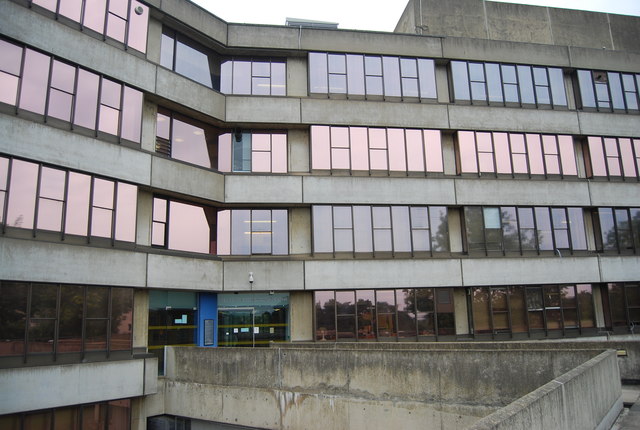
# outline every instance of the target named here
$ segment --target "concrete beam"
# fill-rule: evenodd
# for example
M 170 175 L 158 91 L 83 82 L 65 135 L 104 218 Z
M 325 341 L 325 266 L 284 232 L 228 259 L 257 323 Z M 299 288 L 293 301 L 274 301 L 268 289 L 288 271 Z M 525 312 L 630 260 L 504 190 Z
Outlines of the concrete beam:
M 152 288 L 174 289 L 181 290 L 223 291 L 223 266 L 221 261 L 215 260 L 153 254 L 149 254 L 146 266 L 147 275 L 146 286 Z
M 154 92 L 159 96 L 180 104 L 204 114 L 210 117 L 223 121 L 225 120 L 225 96 L 216 91 L 210 89 L 205 86 L 162 67 L 158 66 L 156 69 L 157 73 L 157 84 Z
M 303 267 L 304 263 L 301 261 L 224 261 L 224 291 L 283 291 L 300 290 L 304 289 L 304 280 Z M 249 272 L 253 273 L 254 284 L 249 284 Z
M 303 183 L 302 176 L 262 175 L 224 175 L 224 201 L 231 204 L 236 203 L 276 203 L 280 204 L 289 203 L 301 203 L 303 200 Z
M 224 194 L 225 180 L 223 175 L 217 172 L 208 169 L 196 167 L 188 164 L 157 156 L 152 156 L 152 165 L 151 186 L 161 190 L 165 190 L 202 198 L 218 202 L 224 201 Z
M 300 99 L 296 98 L 277 97 L 226 96 L 226 121 L 231 122 L 235 122 L 277 124 L 297 124 L 301 122 L 300 103 Z
M 456 203 L 460 205 L 503 205 L 507 206 L 522 205 L 547 206 L 590 206 L 589 184 L 583 181 L 557 180 L 542 180 L 538 181 L 526 180 L 511 180 L 481 179 L 455 179 L 455 187 Z

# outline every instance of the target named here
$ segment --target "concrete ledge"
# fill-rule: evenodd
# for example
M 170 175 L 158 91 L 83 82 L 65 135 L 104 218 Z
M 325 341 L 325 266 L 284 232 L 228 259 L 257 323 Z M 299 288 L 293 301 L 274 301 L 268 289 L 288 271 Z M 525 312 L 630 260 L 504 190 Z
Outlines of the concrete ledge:
M 226 96 L 226 109 L 225 118 L 227 122 L 265 123 L 268 124 L 299 124 L 301 120 L 300 105 L 301 102 L 299 98 L 280 97 L 270 97 L 232 96 Z
M 223 121 L 225 120 L 225 104 L 226 100 L 225 96 L 198 83 L 162 67 L 158 66 L 156 69 L 157 73 L 157 80 L 155 92 L 158 96 L 163 97 L 204 114 L 210 117 Z
M 202 198 L 209 200 L 220 202 L 224 201 L 224 175 L 211 170 L 194 166 L 157 156 L 152 156 L 151 186 L 158 189 L 165 190 Z
M 600 255 L 598 257 L 601 275 L 601 282 L 622 282 L 626 281 L 631 282 L 638 282 L 640 263 L 640 257 L 631 255 L 627 256 L 610 256 Z
M 146 394 L 151 394 L 157 391 L 156 382 L 157 378 L 151 369 L 157 368 L 157 358 L 120 361 L 88 363 L 79 364 L 6 369 L 0 369 L 0 415 L 38 410 L 142 396 Z M 147 372 L 152 372 L 150 377 L 145 377 L 145 367 Z
M 609 429 L 622 409 L 621 387 L 615 351 L 606 351 L 519 399 L 507 406 L 475 423 L 469 430 L 532 429 L 603 429 Z
M 303 199 L 303 192 L 302 188 L 303 180 L 302 176 L 266 175 L 256 175 L 230 174 L 224 176 L 225 189 L 224 192 L 224 199 L 225 203 L 253 203 L 257 201 L 261 203 L 302 203 Z
M 633 182 L 609 182 L 589 181 L 588 184 L 591 201 L 590 206 L 606 206 L 623 207 L 627 205 L 631 207 L 637 207 L 640 201 L 640 186 L 634 179 Z

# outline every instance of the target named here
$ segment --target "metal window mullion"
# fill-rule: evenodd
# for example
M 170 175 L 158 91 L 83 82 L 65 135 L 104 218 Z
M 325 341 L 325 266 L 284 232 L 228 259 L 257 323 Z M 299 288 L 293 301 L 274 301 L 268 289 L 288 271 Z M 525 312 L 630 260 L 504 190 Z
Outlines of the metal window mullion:
M 466 70 L 467 74 L 467 83 L 469 95 L 469 100 L 471 105 L 473 105 L 473 96 L 471 82 L 471 76 L 469 68 L 469 62 L 465 61 Z M 435 295 L 435 290 L 434 293 Z
M 387 169 L 387 176 L 391 176 L 390 157 L 389 143 L 388 128 L 386 127 L 384 128 L 385 132 L 385 141 L 386 149 Z
M 107 33 L 108 32 L 109 16 L 111 14 L 110 9 L 110 4 L 111 0 L 106 0 L 105 15 L 103 31 L 103 41 L 106 41 Z
M 568 209 L 566 206 L 565 208 L 563 208 L 565 215 L 566 224 L 567 228 L 566 228 L 570 253 L 572 256 L 574 252 L 572 237 L 571 218 L 570 220 Z M 584 220 L 583 223 L 584 225 Z
M 622 160 L 622 156 L 620 142 L 619 138 L 615 138 L 617 153 L 618 166 L 620 171 L 622 180 L 626 182 L 626 176 L 624 170 L 624 166 Z M 633 139 L 631 139 L 631 145 L 633 148 Z M 626 99 L 625 102 L 626 104 Z
M 104 77 L 100 74 L 99 76 L 98 95 L 97 100 L 96 113 L 96 117 L 94 129 L 94 136 L 96 137 L 98 136 L 100 119 L 100 113 L 102 105 L 102 99 L 103 81 Z
M 80 27 L 80 31 L 83 31 L 84 29 L 84 20 L 86 8 L 86 4 L 87 0 L 81 0 L 80 11 L 80 23 L 79 21 Z
M 370 177 L 372 175 L 371 160 L 371 151 L 372 151 L 370 139 L 370 132 L 371 128 L 367 127 L 367 146 L 368 166 L 368 172 Z
M 511 174 L 512 178 L 515 178 L 514 157 L 512 145 L 511 138 L 512 133 L 508 132 L 507 133 L 507 140 L 509 153 L 510 165 Z M 525 138 L 525 146 L 526 144 L 526 136 Z M 505 102 L 505 107 L 506 105 L 506 101 Z M 497 172 L 497 167 L 496 170 Z M 505 99 L 506 100 L 506 96 Z
M 353 174 L 352 158 L 351 154 L 352 150 L 351 137 L 351 127 L 349 126 L 347 127 L 348 135 L 348 141 L 349 149 L 348 147 L 349 161 L 349 172 L 351 176 Z
M 486 63 L 483 62 L 482 64 L 484 79 L 483 84 L 484 82 L 485 94 L 485 101 L 487 106 L 491 105 L 490 104 L 490 100 L 488 83 L 486 67 Z
M 480 178 L 482 176 L 481 167 L 480 169 L 479 153 L 479 149 L 477 141 L 477 132 L 473 130 L 474 142 L 474 148 L 475 158 L 477 169 L 477 174 Z
M 84 360 L 86 351 L 86 334 L 87 332 L 86 327 L 86 323 L 88 319 L 87 316 L 88 309 L 87 308 L 87 287 L 83 285 L 83 308 L 82 312 L 81 343 L 81 360 Z
M 371 234 L 372 252 L 374 259 L 376 255 L 376 251 L 375 234 L 376 228 L 374 222 L 373 214 L 374 210 L 374 206 L 369 206 L 370 210 L 369 210 L 371 221 Z
M 506 97 L 504 85 L 504 80 L 502 70 L 502 64 L 498 64 L 498 67 L 500 82 L 501 83 L 500 88 L 502 96 L 502 105 L 506 107 L 507 102 L 506 101 Z
M 112 292 L 113 288 L 108 288 L 108 293 L 107 297 L 108 297 L 107 311 L 106 344 L 106 354 L 107 358 L 110 358 L 111 348 L 111 334 L 112 312 L 112 303 L 113 297 Z
M 349 89 L 349 85 L 348 80 L 349 72 L 348 63 L 347 61 L 346 54 L 340 54 L 344 57 L 345 71 L 344 75 L 345 77 L 345 94 L 346 98 L 349 98 L 349 93 L 350 95 Z
M 428 176 L 427 159 L 427 149 L 425 145 L 425 131 L 424 129 L 420 129 L 420 133 L 421 139 L 420 143 L 421 147 L 421 151 L 423 155 L 422 157 L 422 161 L 424 176 Z M 407 176 L 408 174 L 408 162 L 407 164 Z M 407 153 L 407 160 L 408 158 L 408 151 Z
M 27 303 L 25 319 L 24 336 L 23 361 L 25 365 L 27 362 L 28 351 L 29 337 L 29 328 L 31 325 L 31 315 L 32 295 L 33 283 L 27 283 Z
M 128 50 L 129 44 L 129 32 L 131 21 L 131 16 L 132 0 L 128 0 L 127 5 L 126 25 L 125 25 L 124 46 L 125 51 Z
M 494 320 L 493 301 L 493 294 L 494 288 L 492 287 L 488 287 L 489 297 L 488 303 L 489 305 L 489 313 L 490 319 L 489 319 L 491 331 L 491 335 L 492 339 L 496 339 L 495 338 L 496 333 Z
M 76 108 L 76 104 L 78 96 L 78 85 L 79 71 L 79 67 L 74 67 L 75 71 L 74 81 L 74 85 L 72 97 L 72 101 L 70 115 L 70 129 L 74 131 L 75 116 Z
M 548 67 L 544 67 L 545 74 L 547 79 L 547 85 L 549 97 L 549 103 L 551 107 L 551 109 L 555 109 L 554 99 L 551 86 L 551 80 Z M 564 83 L 564 77 L 562 82 Z
M 61 225 L 60 229 L 61 235 L 61 240 L 64 240 L 65 236 L 66 224 L 67 206 L 68 202 L 69 184 L 69 178 L 70 172 L 65 170 L 65 175 L 64 192 L 62 204 Z
M 54 59 L 53 57 L 49 57 L 49 64 L 48 77 L 47 88 L 45 98 L 44 123 L 48 123 L 48 117 L 50 97 L 51 92 L 52 88 L 52 79 Z
M 58 350 L 59 342 L 59 328 L 61 313 L 61 304 L 62 306 L 61 297 L 61 284 L 57 285 L 56 310 L 54 324 L 54 332 L 53 355 L 53 362 L 57 361 Z
M 3 235 L 6 231 L 7 220 L 8 212 L 8 207 L 9 197 L 11 186 L 11 181 L 13 166 L 13 158 L 9 156 L 7 165 L 8 163 L 6 182 L 6 186 L 3 204 L 2 217 L 2 223 L 0 224 L 2 231 Z
M 618 227 L 618 222 L 617 217 L 616 210 L 613 206 L 611 209 L 613 218 L 614 229 L 616 241 L 616 246 L 618 254 L 622 253 L 621 252 L 620 241 L 620 233 Z
M 111 235 L 111 245 L 113 246 L 115 243 L 116 224 L 117 212 L 118 188 L 119 182 L 113 180 L 113 199 L 112 204 Z
M 430 256 L 433 257 L 433 240 L 432 235 L 431 214 L 431 208 L 430 206 L 426 206 L 427 212 L 427 220 L 429 248 Z M 447 211 L 447 219 L 448 217 L 448 209 Z
M 96 178 L 91 175 L 91 181 L 89 197 L 89 209 L 87 231 L 87 240 L 89 244 L 91 242 L 92 228 L 93 223 L 94 201 L 94 196 L 95 182 Z
M 330 173 L 332 176 L 334 171 L 333 160 L 333 151 L 332 132 L 333 126 L 328 126 L 329 128 L 329 155 L 330 169 Z
M 411 255 L 412 259 L 415 255 L 414 246 L 414 241 L 413 237 L 414 235 L 413 218 L 411 208 L 412 210 L 412 206 L 408 206 L 409 223 L 410 235 L 410 241 Z
M 540 247 L 538 229 L 537 216 L 534 205 L 533 207 L 532 205 L 531 209 L 534 227 L 535 245 L 537 254 L 540 255 Z
M 552 239 L 554 254 L 556 250 L 558 250 L 557 246 L 556 235 L 556 229 L 554 221 L 552 207 L 548 206 L 550 207 L 547 207 L 548 214 L 549 212 L 551 231 L 552 235 Z
M 480 206 L 481 210 L 481 221 L 483 236 L 483 245 L 485 253 L 485 256 L 488 256 L 487 238 L 486 231 L 486 226 L 484 214 L 484 206 Z
M 351 224 L 352 245 L 352 252 L 355 259 L 356 250 L 355 241 L 355 218 L 353 214 L 354 208 L 353 206 L 350 206 Z
M 385 84 L 384 75 L 384 56 L 379 56 L 379 57 L 381 61 L 380 66 L 381 64 L 381 75 L 380 73 L 382 88 L 382 96 L 384 101 L 386 101 L 386 96 L 387 96 Z
M 120 105 L 118 111 L 119 111 L 118 120 L 117 135 L 117 139 L 118 143 L 122 144 L 122 128 L 123 124 L 124 102 L 124 94 L 125 86 L 124 84 L 120 84 Z
M 437 342 L 439 339 L 439 334 L 438 313 L 438 306 L 437 291 L 437 287 L 433 287 L 433 305 L 434 327 L 434 334 Z
M 38 164 L 38 171 L 36 188 L 34 208 L 33 216 L 34 214 L 32 232 L 32 237 L 36 237 L 37 226 L 38 222 L 38 215 L 40 203 L 41 196 L 40 195 L 41 190 L 42 172 L 43 167 L 42 164 Z
M 325 53 L 326 69 L 327 73 L 326 78 L 327 94 L 327 98 L 330 98 L 331 91 L 330 88 L 329 78 L 331 73 L 330 74 L 329 67 L 329 52 Z M 337 339 L 337 333 L 336 335 L 336 341 Z
M 497 178 L 498 176 L 497 162 L 495 146 L 495 141 L 494 132 L 490 132 L 491 142 L 491 150 L 493 165 L 493 172 L 495 177 Z
M 335 206 L 332 205 L 330 206 L 331 210 L 331 220 L 332 240 L 332 250 L 333 256 L 335 259 L 336 255 L 335 244 L 336 240 L 336 236 L 335 217 L 334 213 L 335 211 Z

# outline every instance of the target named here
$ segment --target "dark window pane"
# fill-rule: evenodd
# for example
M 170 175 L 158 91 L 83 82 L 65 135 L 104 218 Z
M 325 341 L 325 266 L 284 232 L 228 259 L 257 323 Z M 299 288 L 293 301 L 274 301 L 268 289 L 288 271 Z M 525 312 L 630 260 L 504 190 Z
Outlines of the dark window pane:
M 27 309 L 27 301 L 28 285 L 23 283 L 4 282 L 0 282 L 0 316 L 1 320 L 0 327 L 0 356 L 9 356 L 22 355 L 24 351 L 25 328 Z
M 376 339 L 375 314 L 375 307 L 374 290 L 356 290 L 357 300 L 357 312 L 358 334 L 358 339 Z
M 109 289 L 104 287 L 95 287 L 87 287 L 86 308 L 86 318 L 105 318 L 108 316 L 109 298 Z
M 315 310 L 316 340 L 334 340 L 336 335 L 335 326 L 335 299 L 333 291 L 317 291 L 315 294 Z
M 464 218 L 466 233 L 467 246 L 469 251 L 480 250 L 485 250 L 484 229 L 482 214 L 482 208 L 478 207 L 464 207 Z
M 104 319 L 97 320 L 85 320 L 85 350 L 90 351 L 99 351 L 107 349 L 107 331 L 108 320 Z
M 346 54 L 347 68 L 348 91 L 349 95 L 357 95 L 364 96 L 365 92 L 364 73 L 364 57 L 361 55 Z
M 407 289 L 399 290 L 396 290 L 396 300 L 398 311 L 397 315 L 398 321 L 398 338 L 407 338 L 414 337 L 418 334 L 416 332 L 417 324 L 415 306 L 415 289 Z
M 613 213 L 612 209 L 608 208 L 598 208 L 598 217 L 601 234 L 602 245 L 604 250 L 617 250 L 617 241 L 614 223 Z
M 383 290 L 381 291 L 376 291 L 377 326 L 379 337 L 395 337 L 397 333 L 395 321 L 396 306 L 395 303 L 395 295 L 393 290 Z
M 27 350 L 28 354 L 41 353 L 53 353 L 55 330 L 55 320 L 51 319 L 37 319 L 31 318 L 28 333 L 28 343 Z
M 383 57 L 383 66 L 384 88 L 385 97 L 400 97 L 401 95 L 400 73 L 399 64 L 399 59 L 396 57 Z
M 61 289 L 60 314 L 58 340 L 58 352 L 64 353 L 67 352 L 78 352 L 82 350 L 82 323 L 84 296 L 84 288 L 79 286 L 62 285 Z
M 493 63 L 486 63 L 485 65 L 487 85 L 488 89 L 489 97 L 489 102 L 499 103 L 503 102 L 502 88 L 502 84 L 500 74 L 500 65 Z
M 490 333 L 492 329 L 491 324 L 491 318 L 489 304 L 489 288 L 472 288 L 472 302 L 473 324 L 475 334 Z
M 502 225 L 504 248 L 507 251 L 519 251 L 520 248 L 519 243 L 519 234 L 517 221 L 516 208 L 514 207 L 501 207 L 500 209 L 502 221 Z
M 176 44 L 175 59 L 175 71 L 208 87 L 212 88 L 211 72 L 209 66 L 209 60 L 207 54 L 178 40 Z
M 112 299 L 111 320 L 111 329 L 110 350 L 114 351 L 121 350 L 127 350 L 131 349 L 132 341 L 133 309 L 133 290 L 128 288 L 111 288 Z
M 56 285 L 42 284 L 34 284 L 32 288 L 31 306 L 31 310 L 30 314 L 31 318 L 56 318 L 57 294 L 58 288 Z
M 328 82 L 327 59 L 327 53 L 315 53 L 311 52 L 309 55 L 309 67 L 310 89 L 310 93 L 328 93 Z
M 531 67 L 518 65 L 517 69 L 520 91 L 521 103 L 526 104 L 535 104 L 533 83 Z

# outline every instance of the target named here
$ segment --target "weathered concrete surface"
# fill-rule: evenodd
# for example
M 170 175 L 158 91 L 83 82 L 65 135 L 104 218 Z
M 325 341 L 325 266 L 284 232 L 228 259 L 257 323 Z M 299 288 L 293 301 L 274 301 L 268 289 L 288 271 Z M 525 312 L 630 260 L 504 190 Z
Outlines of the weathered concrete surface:
M 391 426 L 430 428 L 464 428 L 486 415 L 590 360 L 603 350 L 527 349 L 488 350 L 468 344 L 452 349 L 368 348 L 361 345 L 357 348 L 342 347 L 326 348 L 317 344 L 308 344 L 312 346 L 243 350 L 237 349 L 167 348 L 166 392 L 165 413 L 207 420 L 273 429 L 306 428 L 387 428 Z
M 614 351 L 610 350 L 602 353 L 585 363 L 573 369 L 505 407 L 482 419 L 469 428 L 473 430 L 556 429 L 560 430 L 587 429 L 609 429 L 622 409 L 621 385 Z

